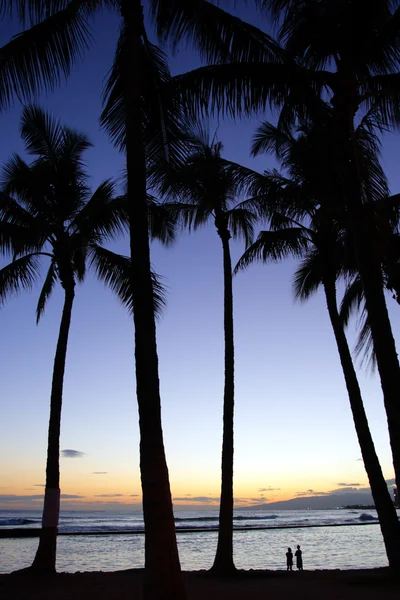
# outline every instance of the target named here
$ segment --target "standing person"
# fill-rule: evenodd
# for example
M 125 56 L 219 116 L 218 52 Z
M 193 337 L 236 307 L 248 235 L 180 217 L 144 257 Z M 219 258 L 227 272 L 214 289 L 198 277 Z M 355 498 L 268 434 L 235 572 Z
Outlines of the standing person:
M 286 552 L 287 564 L 287 571 L 292 571 L 293 563 L 293 554 L 291 549 L 289 546 L 287 553 Z
M 296 559 L 296 565 L 297 569 L 302 571 L 303 569 L 302 550 L 301 552 L 300 545 L 297 545 L 297 549 L 295 553 Z

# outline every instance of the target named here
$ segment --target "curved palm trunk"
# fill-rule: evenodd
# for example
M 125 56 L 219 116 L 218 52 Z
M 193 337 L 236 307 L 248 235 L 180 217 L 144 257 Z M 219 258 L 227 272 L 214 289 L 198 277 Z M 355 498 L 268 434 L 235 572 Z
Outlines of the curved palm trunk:
M 328 310 L 336 341 L 347 389 L 355 427 L 365 467 L 378 516 L 390 568 L 400 568 L 400 523 L 382 472 L 369 427 L 356 374 L 347 341 L 337 307 L 335 282 L 326 278 L 324 282 L 324 288 Z
M 217 231 L 222 239 L 223 253 L 224 287 L 224 329 L 225 351 L 225 368 L 223 414 L 223 434 L 221 476 L 221 490 L 218 539 L 217 549 L 212 571 L 224 574 L 230 574 L 236 571 L 233 559 L 233 509 L 234 505 L 233 492 L 233 465 L 234 443 L 234 343 L 233 310 L 232 269 L 229 244 L 230 234 L 226 228 L 222 228 Z
M 32 565 L 32 569 L 43 572 L 56 572 L 56 548 L 60 506 L 60 475 L 59 466 L 60 444 L 60 433 L 63 386 L 68 340 L 71 318 L 72 308 L 75 294 L 74 289 L 74 283 L 65 289 L 65 298 L 58 339 L 54 363 L 51 394 L 48 438 L 45 493 L 42 520 L 42 526 L 38 549 Z
M 125 23 L 127 44 L 124 71 L 124 89 L 126 113 L 126 155 L 129 208 L 130 247 L 132 267 L 132 289 L 134 312 L 136 377 L 140 432 L 140 461 L 145 531 L 145 580 L 143 596 L 144 600 L 184 600 L 186 596 L 182 580 L 177 546 L 173 511 L 168 472 L 163 442 L 156 339 L 148 230 L 148 210 L 146 198 L 146 171 L 145 152 L 142 133 L 140 82 L 141 77 L 140 50 L 144 28 L 142 8 L 139 0 L 121 0 L 121 12 Z
M 373 236 L 363 210 L 361 183 L 361 177 L 359 172 L 357 152 L 353 141 L 354 135 L 353 121 L 355 112 L 354 105 L 354 98 L 358 98 L 355 83 L 352 87 L 353 74 L 343 72 L 343 87 L 336 96 L 333 101 L 336 114 L 338 159 L 342 169 L 344 179 L 342 184 L 356 256 L 359 271 L 364 291 L 365 299 L 384 400 L 397 487 L 400 488 L 400 367 L 384 294 L 380 260 L 374 249 Z

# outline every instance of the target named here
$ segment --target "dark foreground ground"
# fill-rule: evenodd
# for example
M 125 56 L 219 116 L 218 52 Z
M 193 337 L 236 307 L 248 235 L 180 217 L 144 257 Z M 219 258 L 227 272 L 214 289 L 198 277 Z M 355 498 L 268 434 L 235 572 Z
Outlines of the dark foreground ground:
M 374 569 L 372 570 L 352 570 L 308 571 L 288 573 L 284 571 L 239 571 L 234 578 L 223 578 L 210 575 L 206 571 L 184 572 L 188 600 L 263 600 L 269 599 L 292 600 L 393 600 L 400 597 L 400 574 L 394 574 L 387 569 Z M 143 569 L 114 572 L 95 572 L 68 574 L 61 573 L 48 578 L 39 578 L 20 574 L 0 575 L 0 600 L 140 600 L 143 574 Z

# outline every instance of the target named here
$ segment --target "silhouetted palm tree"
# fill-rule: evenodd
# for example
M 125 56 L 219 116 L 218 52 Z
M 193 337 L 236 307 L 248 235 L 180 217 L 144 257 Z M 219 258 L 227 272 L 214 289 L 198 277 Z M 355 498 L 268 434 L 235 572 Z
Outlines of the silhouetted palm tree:
M 288 256 L 302 257 L 302 262 L 294 277 L 294 291 L 297 298 L 305 300 L 321 286 L 324 290 L 329 316 L 334 333 L 344 375 L 357 435 L 376 508 L 390 566 L 397 569 L 400 565 L 400 524 L 381 469 L 370 431 L 355 370 L 337 306 L 336 283 L 339 276 L 350 270 L 354 272 L 354 265 L 349 264 L 349 237 L 343 222 L 343 217 L 337 209 L 334 196 L 336 192 L 333 181 L 329 176 L 329 163 L 324 171 L 317 174 L 310 167 L 315 164 L 316 156 L 325 154 L 321 142 L 326 143 L 318 125 L 316 135 L 303 135 L 297 138 L 290 132 L 272 126 L 266 123 L 258 131 L 253 148 L 254 152 L 274 149 L 288 173 L 287 178 L 276 172 L 267 176 L 266 189 L 272 205 L 281 206 L 287 214 L 272 213 L 271 224 L 273 230 L 260 232 L 256 242 L 245 251 L 235 270 L 243 269 L 258 259 L 264 262 L 281 260 Z M 376 186 L 385 189 L 385 178 L 378 164 L 364 164 L 373 157 L 374 139 L 364 135 L 360 128 L 358 135 L 359 154 L 364 160 L 361 165 L 366 175 L 364 181 L 366 193 Z
M 4 301 L 9 295 L 30 287 L 40 278 L 41 259 L 48 258 L 50 263 L 39 298 L 36 313 L 38 323 L 56 283 L 60 283 L 64 291 L 64 304 L 55 357 L 51 392 L 47 455 L 46 481 L 42 527 L 39 546 L 33 566 L 45 570 L 55 570 L 57 529 L 60 503 L 59 474 L 59 446 L 63 385 L 69 330 L 76 283 L 83 281 L 88 263 L 96 266 L 99 276 L 115 287 L 126 306 L 131 304 L 129 260 L 101 247 L 104 242 L 122 232 L 126 219 L 124 198 L 114 198 L 114 183 L 106 179 L 91 196 L 83 161 L 83 154 L 91 145 L 86 135 L 64 126 L 37 107 L 24 108 L 21 123 L 21 133 L 27 153 L 35 157 L 31 164 L 27 164 L 19 155 L 15 155 L 3 167 L 2 193 L 0 199 L 0 231 L 3 235 L 3 250 L 14 255 L 13 261 L 0 270 L 0 300 Z
M 399 111 L 400 89 L 399 81 L 400 59 L 398 48 L 400 37 L 400 1 L 376 0 L 369 3 L 367 11 L 362 1 L 326 0 L 322 2 L 307 1 L 277 0 L 273 3 L 277 11 L 284 10 L 279 35 L 285 46 L 302 64 L 309 73 L 315 72 L 319 81 L 324 80 L 324 94 L 328 93 L 334 117 L 332 161 L 336 168 L 351 225 L 356 258 L 364 291 L 378 369 L 380 376 L 388 422 L 397 485 L 400 485 L 400 408 L 398 398 L 400 386 L 400 368 L 384 296 L 381 265 L 374 252 L 373 235 L 370 221 L 364 217 L 362 191 L 356 140 L 356 123 L 363 111 L 375 110 L 375 127 L 392 127 L 398 124 L 400 115 Z
M 278 64 L 268 56 L 263 55 L 262 46 L 268 46 L 270 38 L 260 31 L 252 33 L 260 48 L 258 60 L 252 60 L 244 50 L 241 58 L 238 52 L 226 58 L 230 63 L 204 67 L 177 77 L 175 84 L 180 90 L 183 98 L 193 109 L 206 111 L 211 103 L 212 110 L 234 115 L 251 114 L 272 104 L 280 109 L 280 123 L 294 123 L 298 117 L 303 118 L 318 111 L 321 98 L 327 99 L 334 113 L 335 125 L 332 129 L 331 159 L 337 170 L 337 178 L 343 188 L 342 196 L 347 206 L 353 232 L 353 242 L 365 295 L 388 422 L 390 439 L 397 485 L 400 489 L 400 409 L 397 391 L 400 387 L 400 368 L 384 296 L 380 266 L 374 254 L 371 239 L 370 223 L 362 218 L 362 184 L 355 142 L 356 124 L 364 113 L 373 109 L 376 115 L 374 129 L 396 126 L 400 119 L 399 57 L 398 53 L 400 0 L 373 0 L 366 11 L 364 0 L 256 0 L 259 6 L 266 9 L 271 8 L 278 24 L 278 40 L 283 44 L 284 52 L 277 51 Z
M 122 24 L 115 64 L 108 89 L 111 101 L 108 105 L 108 116 L 122 108 L 124 123 L 123 141 L 126 153 L 131 270 L 135 331 L 135 360 L 141 441 L 140 445 L 144 519 L 145 525 L 145 598 L 170 598 L 176 600 L 185 597 L 180 574 L 168 473 L 162 435 L 158 370 L 148 235 L 146 196 L 146 164 L 152 155 L 154 143 L 163 147 L 169 160 L 173 155 L 173 138 L 179 105 L 173 101 L 167 104 L 162 80 L 167 71 L 159 72 L 159 65 L 152 62 L 152 50 L 146 36 L 141 0 L 0 0 L 0 10 L 17 15 L 30 29 L 3 47 L 0 69 L 0 108 L 8 107 L 14 97 L 26 99 L 42 88 L 51 89 L 68 73 L 87 48 L 90 39 L 89 20 L 98 10 L 109 9 L 120 11 Z M 270 40 L 258 41 L 258 31 L 204 0 L 149 0 L 160 34 L 170 29 L 177 40 L 181 34 L 190 36 L 204 55 L 221 59 L 227 56 L 265 58 L 272 55 Z M 143 96 L 145 88 L 152 90 L 153 102 Z M 149 122 L 153 123 L 152 134 L 144 134 Z M 111 132 L 118 143 L 118 131 L 111 127 Z M 118 72 L 119 84 L 113 77 Z
M 221 470 L 222 474 L 218 542 L 216 554 L 212 570 L 226 575 L 235 571 L 233 556 L 233 505 L 234 405 L 234 334 L 233 309 L 232 270 L 230 248 L 230 238 L 243 237 L 247 246 L 252 239 L 253 225 L 256 215 L 251 204 L 244 202 L 235 204 L 239 194 L 239 187 L 235 180 L 233 170 L 235 166 L 224 161 L 221 156 L 222 144 L 214 140 L 211 144 L 205 131 L 187 136 L 187 144 L 191 151 L 183 163 L 173 169 L 159 161 L 152 170 L 152 179 L 163 195 L 172 201 L 177 200 L 170 207 L 190 230 L 204 226 L 212 220 L 222 243 L 224 283 L 224 335 L 225 353 L 223 419 L 222 463 Z
M 168 475 L 162 438 L 155 330 L 151 299 L 152 295 L 146 203 L 146 151 L 148 160 L 152 140 L 145 140 L 144 129 L 149 120 L 147 105 L 143 100 L 143 89 L 137 82 L 152 79 L 154 96 L 159 100 L 152 103 L 153 114 L 156 106 L 159 126 L 157 138 L 164 146 L 169 147 L 168 119 L 175 111 L 166 109 L 158 75 L 154 79 L 155 69 L 149 69 L 145 59 L 151 54 L 145 30 L 140 0 L 43 0 L 39 2 L 35 0 L 1 0 L 0 8 L 25 18 L 31 29 L 2 49 L 4 58 L 0 67 L 3 95 L 0 99 L 0 107 L 8 106 L 13 95 L 24 98 L 44 87 L 52 87 L 57 84 L 63 74 L 68 74 L 74 62 L 86 48 L 89 38 L 88 21 L 93 14 L 103 8 L 120 10 L 123 24 L 119 45 L 120 104 L 125 108 L 125 126 L 130 226 L 132 274 L 134 293 L 135 346 L 137 389 L 141 437 L 141 463 L 144 515 L 146 536 L 146 575 L 145 594 L 161 595 L 177 599 L 184 597 L 180 576 Z M 177 26 L 181 33 L 191 36 L 200 50 L 208 57 L 239 56 L 271 56 L 271 49 L 266 42 L 259 43 L 257 31 L 204 0 L 194 0 L 190 3 L 179 0 L 149 0 L 160 33 Z M 168 552 L 159 553 L 159 546 L 169 548 Z

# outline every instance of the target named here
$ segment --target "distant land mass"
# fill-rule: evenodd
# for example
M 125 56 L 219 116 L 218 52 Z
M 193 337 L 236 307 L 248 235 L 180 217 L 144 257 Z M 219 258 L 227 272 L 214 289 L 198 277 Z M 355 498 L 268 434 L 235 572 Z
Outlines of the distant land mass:
M 335 494 L 319 496 L 311 496 L 294 498 L 286 501 L 273 502 L 245 507 L 240 510 L 259 510 L 290 509 L 294 510 L 309 509 L 328 509 L 341 508 L 350 505 L 375 505 L 371 494 L 367 492 L 365 493 L 353 493 Z

